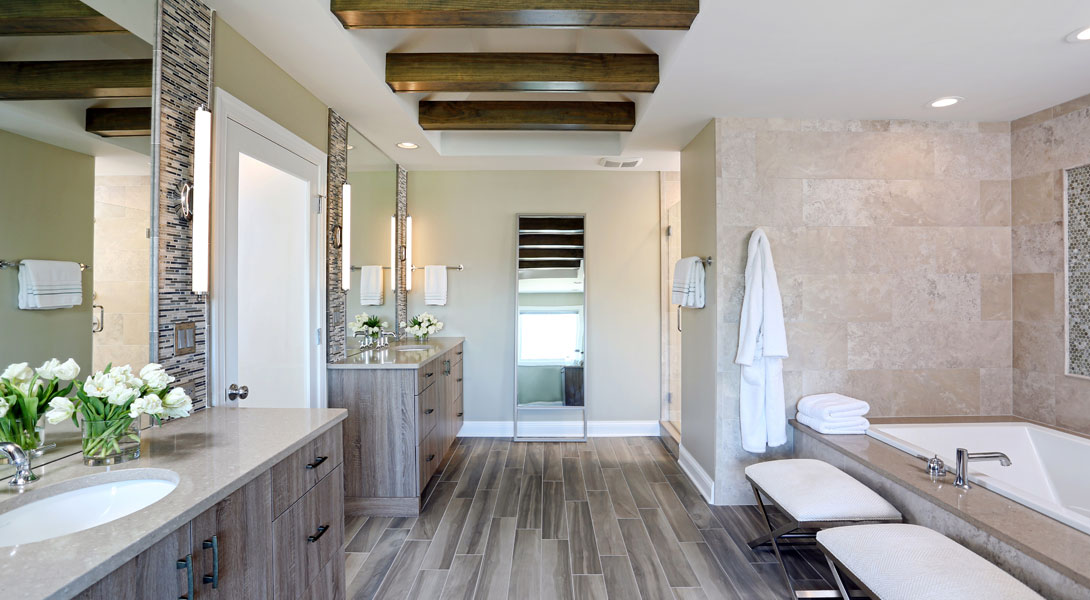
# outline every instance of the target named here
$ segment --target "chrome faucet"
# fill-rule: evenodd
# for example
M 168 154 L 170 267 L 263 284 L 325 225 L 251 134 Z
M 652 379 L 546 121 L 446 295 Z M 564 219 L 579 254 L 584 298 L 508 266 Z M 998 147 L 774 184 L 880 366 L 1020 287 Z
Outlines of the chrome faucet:
M 0 452 L 7 456 L 9 460 L 15 469 L 15 473 L 9 483 L 12 486 L 22 486 L 35 481 L 40 478 L 32 472 L 31 459 L 20 446 L 11 442 L 0 442 Z
M 981 461 L 998 461 L 1001 465 L 1007 467 L 1012 465 L 1011 461 L 1007 455 L 1001 452 L 988 452 L 970 453 L 966 448 L 957 448 L 956 453 L 956 469 L 954 485 L 964 490 L 968 490 L 972 488 L 967 480 L 969 462 Z
M 393 332 L 381 332 L 378 339 L 376 346 L 378 348 L 384 348 L 389 346 L 389 341 L 391 338 L 396 340 L 398 336 Z

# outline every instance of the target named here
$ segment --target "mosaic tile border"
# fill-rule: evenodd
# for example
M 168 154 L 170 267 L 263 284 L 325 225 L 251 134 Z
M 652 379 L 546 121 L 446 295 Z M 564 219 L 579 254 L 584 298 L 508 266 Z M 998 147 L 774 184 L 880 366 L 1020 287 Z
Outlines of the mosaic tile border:
M 408 210 L 407 205 L 407 172 L 401 165 L 397 165 L 396 170 L 397 177 L 396 210 L 396 232 L 398 249 L 406 246 L 406 237 Z M 408 321 L 407 310 L 407 296 L 408 292 L 406 288 L 407 275 L 411 276 L 405 259 L 400 256 L 396 263 L 396 276 L 398 284 L 397 289 L 396 302 L 397 330 L 400 334 L 400 323 Z
M 327 199 L 327 358 L 331 361 L 344 358 L 346 354 L 346 295 L 341 286 L 341 278 L 343 268 L 340 249 L 334 246 L 334 231 L 342 224 L 343 186 L 347 181 L 348 122 L 330 108 L 328 127 Z
M 1069 375 L 1090 377 L 1090 164 L 1065 171 L 1065 226 L 1066 254 L 1067 356 L 1067 371 Z

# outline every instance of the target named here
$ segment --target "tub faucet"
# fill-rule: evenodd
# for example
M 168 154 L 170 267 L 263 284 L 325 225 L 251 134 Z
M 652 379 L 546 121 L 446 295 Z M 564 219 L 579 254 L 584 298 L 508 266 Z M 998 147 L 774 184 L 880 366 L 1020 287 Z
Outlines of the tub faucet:
M 40 479 L 32 471 L 30 458 L 19 445 L 9 442 L 0 442 L 0 453 L 6 455 L 15 469 L 15 473 L 12 477 L 8 485 L 15 486 L 22 486 Z
M 972 488 L 967 480 L 969 462 L 984 461 L 998 461 L 1001 465 L 1006 467 L 1012 465 L 1011 461 L 1007 455 L 1001 452 L 988 452 L 970 453 L 966 448 L 957 448 L 956 453 L 956 469 L 954 485 L 964 490 L 968 490 Z

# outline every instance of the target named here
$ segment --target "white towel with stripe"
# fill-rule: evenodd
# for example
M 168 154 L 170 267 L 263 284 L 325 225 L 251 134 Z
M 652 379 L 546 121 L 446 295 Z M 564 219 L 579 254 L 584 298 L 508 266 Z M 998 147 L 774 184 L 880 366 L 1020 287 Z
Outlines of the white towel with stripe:
M 703 261 L 698 257 L 693 256 L 680 259 L 675 266 L 671 297 L 672 303 L 687 308 L 705 308 L 705 271 Z
M 77 262 L 42 260 L 24 260 L 20 262 L 18 278 L 20 286 L 18 301 L 19 308 L 25 310 L 49 310 L 71 308 L 82 304 L 82 270 Z
M 383 268 L 380 266 L 364 266 L 360 268 L 361 273 L 360 278 L 360 302 L 361 306 L 375 306 L 384 304 Z

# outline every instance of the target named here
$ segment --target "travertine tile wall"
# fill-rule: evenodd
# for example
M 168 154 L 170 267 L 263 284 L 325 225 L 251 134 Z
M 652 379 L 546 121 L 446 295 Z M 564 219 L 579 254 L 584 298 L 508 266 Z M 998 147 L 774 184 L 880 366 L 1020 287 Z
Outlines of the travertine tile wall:
M 942 123 L 895 121 L 819 121 L 720 119 L 716 121 L 718 169 L 717 230 L 718 316 L 721 327 L 718 355 L 717 503 L 752 502 L 751 493 L 736 470 L 760 457 L 742 452 L 738 436 L 738 368 L 734 363 L 748 236 L 759 225 L 769 234 L 784 301 L 790 357 L 784 361 L 786 398 L 791 416 L 797 399 L 806 394 L 837 390 L 868 400 L 875 416 L 1008 414 L 1012 411 L 1011 201 L 1010 197 L 1011 137 L 1007 123 Z
M 1064 307 L 1063 170 L 1090 163 L 1090 95 L 1028 116 L 1012 123 L 1012 254 L 1013 280 L 1013 409 L 1017 415 L 1090 434 L 1090 381 L 1065 376 Z

